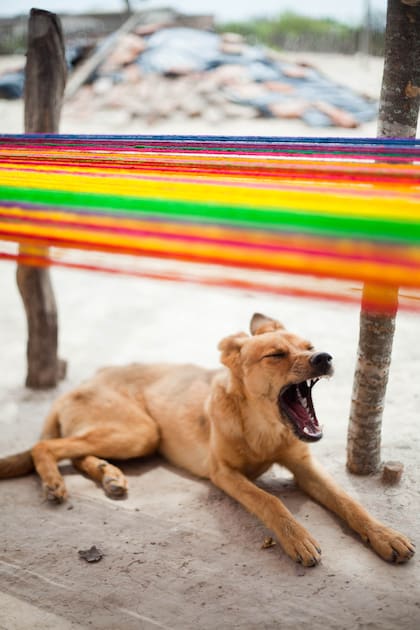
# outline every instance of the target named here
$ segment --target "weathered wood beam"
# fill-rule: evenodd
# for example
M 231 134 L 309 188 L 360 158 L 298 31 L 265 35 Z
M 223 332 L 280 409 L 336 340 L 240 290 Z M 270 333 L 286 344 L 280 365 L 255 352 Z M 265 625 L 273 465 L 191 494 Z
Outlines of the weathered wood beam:
M 67 72 L 62 29 L 59 18 L 54 14 L 43 10 L 31 9 L 28 28 L 28 45 L 25 75 L 24 110 L 24 124 L 26 133 L 58 133 L 59 123 Z M 57 355 L 58 335 L 57 309 L 50 277 L 48 269 L 19 264 L 17 268 L 17 283 L 26 312 L 28 329 L 27 356 L 28 365 L 27 369 L 26 386 L 34 388 L 47 388 L 55 386 L 65 372 L 65 363 L 59 360 Z M 34 253 L 34 249 L 22 244 L 19 249 L 22 254 Z M 46 254 L 45 250 L 37 249 L 36 253 Z

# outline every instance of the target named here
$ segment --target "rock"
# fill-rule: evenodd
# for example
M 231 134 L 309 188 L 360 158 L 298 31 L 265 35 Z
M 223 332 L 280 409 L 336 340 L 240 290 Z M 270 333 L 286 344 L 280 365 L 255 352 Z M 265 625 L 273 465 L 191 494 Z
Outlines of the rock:
M 125 66 L 121 73 L 123 81 L 129 83 L 133 84 L 137 84 L 143 77 L 140 67 L 136 63 L 132 63 L 126 66 Z
M 257 117 L 260 115 L 257 109 L 251 106 L 241 105 L 233 103 L 227 102 L 223 105 L 223 112 L 226 118 L 239 119 L 247 119 L 249 120 Z
M 156 22 L 155 23 L 145 24 L 141 24 L 136 27 L 134 32 L 138 35 L 144 37 L 150 35 L 151 35 L 162 28 L 163 28 L 167 25 L 166 24 L 161 22 L 160 23 Z
M 245 42 L 244 38 L 241 34 L 232 32 L 225 32 L 221 34 L 221 38 L 222 42 L 232 44 L 244 44 Z
M 103 557 L 104 554 L 94 545 L 89 549 L 87 550 L 79 550 L 78 553 L 81 559 L 83 559 L 87 562 L 90 563 L 94 563 L 100 561 Z
M 145 39 L 133 33 L 126 33 L 121 35 L 116 46 L 101 67 L 101 72 L 108 73 L 116 70 L 134 62 L 142 52 L 144 52 L 147 46 Z
M 243 43 L 237 43 L 227 42 L 222 40 L 220 47 L 221 52 L 227 55 L 241 55 L 244 51 L 245 47 Z
M 106 94 L 114 87 L 114 83 L 111 77 L 102 76 L 95 81 L 92 86 L 92 90 L 94 95 L 102 95 Z
M 224 119 L 224 114 L 222 109 L 218 107 L 214 106 L 207 106 L 202 113 L 203 119 L 210 123 L 214 124 L 218 123 Z
M 300 78 L 298 79 L 306 78 L 308 75 L 308 71 L 301 65 L 286 65 L 282 67 L 282 73 L 286 76 L 292 78 Z
M 295 87 L 288 83 L 283 83 L 279 81 L 265 81 L 264 86 L 270 91 L 279 93 L 284 94 L 290 94 L 295 91 Z
M 352 114 L 349 113 L 330 104 L 323 101 L 317 101 L 314 105 L 317 109 L 328 116 L 333 124 L 341 127 L 348 128 L 355 128 L 359 126 L 359 124 Z
M 197 117 L 201 115 L 205 109 L 205 103 L 204 99 L 199 96 L 190 93 L 190 98 L 184 100 L 182 108 L 187 115 L 191 117 Z
M 245 66 L 237 64 L 224 64 L 206 73 L 206 77 L 213 85 L 216 84 L 222 86 L 236 84 L 249 81 L 249 76 L 247 68 Z
M 404 466 L 401 462 L 395 461 L 389 461 L 384 463 L 382 474 L 382 479 L 384 483 L 389 484 L 395 484 L 400 482 L 404 470 Z
M 275 117 L 289 119 L 300 118 L 309 106 L 308 102 L 301 100 L 301 101 L 293 99 L 294 100 L 286 101 L 282 102 L 272 103 L 267 106 L 269 110 Z

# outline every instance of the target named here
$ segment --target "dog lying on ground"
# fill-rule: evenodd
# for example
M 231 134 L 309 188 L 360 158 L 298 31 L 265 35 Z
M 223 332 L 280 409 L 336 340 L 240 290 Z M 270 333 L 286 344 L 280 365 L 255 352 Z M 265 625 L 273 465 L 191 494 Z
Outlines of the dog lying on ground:
M 0 479 L 30 473 L 35 468 L 41 478 L 48 500 L 63 501 L 67 495 L 64 482 L 56 463 L 69 458 L 77 469 L 102 485 L 108 495 L 115 498 L 126 494 L 127 482 L 122 472 L 106 460 L 124 460 L 159 452 L 169 461 L 195 475 L 207 478 L 263 521 L 275 534 L 287 555 L 306 566 L 314 566 L 320 561 L 321 553 L 318 543 L 292 515 L 279 499 L 259 488 L 252 481 L 276 463 L 289 469 L 302 489 L 345 521 L 384 559 L 393 562 L 405 562 L 414 555 L 414 545 L 404 536 L 380 523 L 336 484 L 312 458 L 308 444 L 322 438 L 322 432 L 313 406 L 311 390 L 319 378 L 332 375 L 332 357 L 324 352 L 315 352 L 311 344 L 286 330 L 279 322 L 260 314 L 254 314 L 250 324 L 251 336 L 241 332 L 225 338 L 219 344 L 224 369 L 211 371 L 192 365 L 140 364 L 102 369 L 91 379 L 55 402 L 45 424 L 41 440 L 29 451 L 0 460 Z

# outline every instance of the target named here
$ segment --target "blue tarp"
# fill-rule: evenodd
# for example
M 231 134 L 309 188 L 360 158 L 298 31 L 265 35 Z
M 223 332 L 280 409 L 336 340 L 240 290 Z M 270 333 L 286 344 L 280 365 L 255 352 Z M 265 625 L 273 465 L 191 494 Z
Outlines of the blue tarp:
M 253 89 L 244 92 L 236 87 L 235 82 L 220 88 L 226 99 L 238 104 L 251 106 L 258 110 L 262 116 L 272 116 L 270 107 L 277 104 L 292 105 L 297 102 L 307 103 L 300 117 L 310 126 L 328 126 L 333 124 L 330 117 L 316 106 L 316 102 L 322 102 L 351 114 L 358 124 L 374 119 L 377 114 L 377 103 L 359 94 L 344 86 L 336 84 L 314 68 L 306 67 L 296 77 L 293 71 L 297 66 L 288 62 L 274 60 L 263 47 L 246 45 L 239 47 L 237 54 L 223 52 L 223 37 L 216 33 L 185 27 L 161 28 L 147 38 L 147 49 L 137 57 L 136 62 L 144 73 L 173 76 L 195 73 L 205 73 L 226 65 L 238 67 L 238 76 L 244 77 L 247 84 L 258 86 L 253 95 Z M 23 95 L 24 75 L 23 71 L 0 75 L 0 98 L 19 98 Z M 123 79 L 123 75 L 117 70 L 111 77 L 115 84 Z M 74 50 L 68 50 L 66 55 L 70 66 Z M 285 88 L 276 90 L 276 84 Z
M 0 76 L 0 98 L 12 100 L 13 99 L 18 99 L 23 96 L 24 84 L 24 70 L 20 71 L 14 72 L 9 72 L 4 74 Z
M 234 102 L 255 107 L 263 115 L 270 115 L 269 105 L 275 103 L 286 103 L 298 100 L 311 102 L 322 101 L 352 114 L 356 121 L 360 123 L 372 120 L 377 115 L 377 104 L 346 87 L 336 84 L 313 68 L 305 68 L 304 77 L 292 77 L 287 74 L 291 63 L 273 61 L 261 46 L 244 46 L 242 54 L 227 54 L 222 52 L 222 38 L 218 34 L 190 28 L 181 28 L 166 28 L 158 31 L 149 37 L 146 51 L 140 55 L 137 62 L 144 72 L 169 75 L 208 71 L 226 64 L 240 66 L 247 69 L 249 80 L 257 83 L 276 82 L 289 85 L 294 91 L 287 93 L 280 93 L 267 88 L 254 97 L 244 98 L 235 94 L 235 89 L 226 90 L 227 97 Z M 314 107 L 308 107 L 301 118 L 311 126 L 331 126 L 331 118 Z

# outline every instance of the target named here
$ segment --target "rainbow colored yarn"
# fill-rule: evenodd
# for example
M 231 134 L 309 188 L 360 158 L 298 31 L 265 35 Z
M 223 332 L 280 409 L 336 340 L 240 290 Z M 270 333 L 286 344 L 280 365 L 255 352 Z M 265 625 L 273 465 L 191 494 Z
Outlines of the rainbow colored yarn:
M 360 300 L 361 283 L 377 285 L 375 306 L 386 308 L 387 287 L 400 287 L 400 307 L 420 311 L 420 140 L 332 139 L 186 136 L 98 136 L 0 135 L 0 257 L 41 265 L 53 264 L 232 287 L 353 302 Z M 10 242 L 22 244 L 20 250 Z M 160 258 L 159 265 L 149 261 Z

